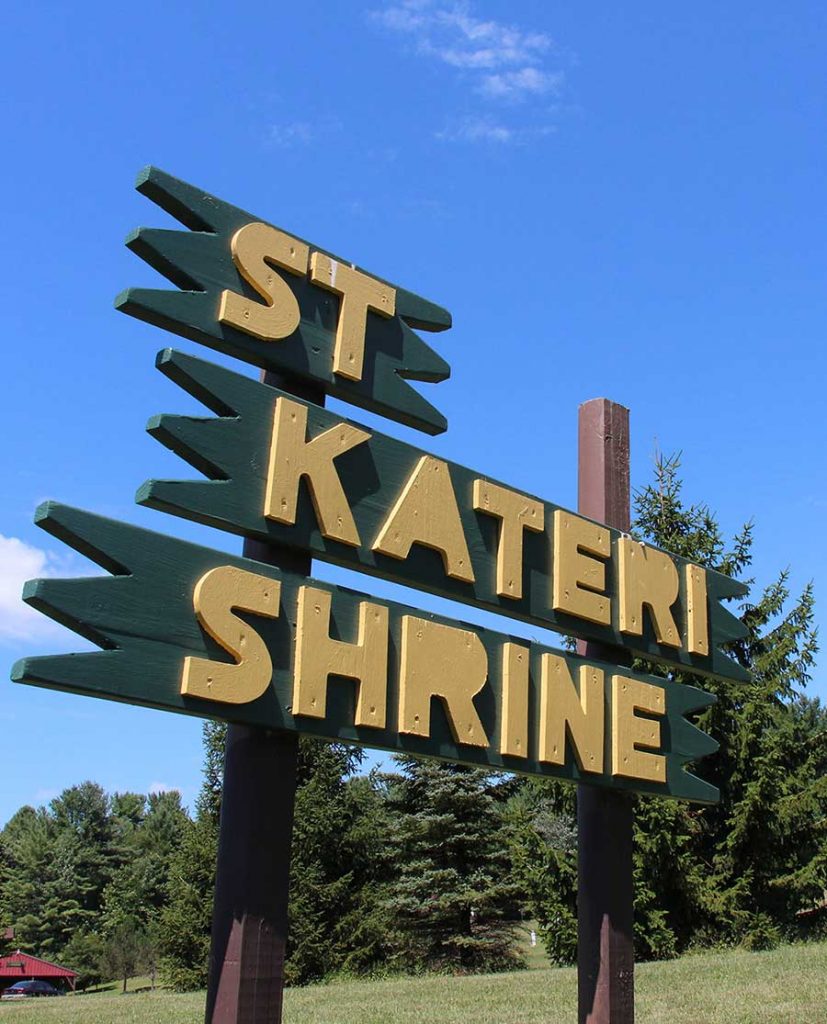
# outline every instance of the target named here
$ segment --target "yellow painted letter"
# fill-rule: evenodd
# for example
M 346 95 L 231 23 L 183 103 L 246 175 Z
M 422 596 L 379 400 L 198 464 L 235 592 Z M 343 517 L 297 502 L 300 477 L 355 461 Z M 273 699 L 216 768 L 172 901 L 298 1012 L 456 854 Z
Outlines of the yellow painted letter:
M 240 274 L 265 301 L 266 305 L 229 290 L 222 292 L 218 316 L 219 322 L 228 324 L 250 335 L 266 341 L 286 338 L 296 330 L 300 320 L 300 313 L 298 303 L 291 289 L 269 264 L 274 264 L 298 276 L 303 276 L 307 271 L 309 247 L 272 226 L 257 222 L 245 225 L 236 232 L 231 243 L 233 261 Z
M 413 543 L 418 543 L 441 552 L 446 576 L 474 583 L 474 574 L 447 463 L 432 456 L 421 456 L 373 544 L 373 550 L 401 560 L 407 558 Z
M 610 598 L 605 594 L 605 560 L 611 556 L 611 535 L 609 530 L 566 511 L 557 509 L 554 514 L 553 599 L 553 608 L 592 622 L 609 626 L 611 622 Z
M 387 318 L 394 315 L 396 292 L 394 288 L 346 264 L 338 262 L 320 252 L 314 252 L 311 257 L 310 275 L 313 282 L 341 297 L 333 362 L 333 373 L 358 382 L 362 377 L 368 309 L 372 310 Z
M 686 610 L 686 638 L 687 648 L 690 653 L 709 655 L 709 637 L 706 578 L 705 571 L 699 566 L 688 564 L 685 567 Z
M 181 683 L 181 694 L 231 704 L 248 703 L 263 695 L 271 684 L 272 664 L 267 647 L 257 632 L 232 612 L 234 608 L 273 618 L 278 618 L 281 584 L 277 581 L 230 565 L 210 569 L 196 584 L 193 599 L 194 608 L 199 622 L 208 634 L 237 661 L 234 665 L 209 659 L 189 656 L 185 658 Z
M 497 594 L 519 600 L 522 596 L 523 564 L 523 529 L 541 532 L 544 528 L 544 508 L 541 502 L 526 497 L 516 492 L 478 478 L 474 481 L 473 496 L 473 508 L 501 520 L 497 559 Z
M 579 693 L 575 686 L 564 658 L 545 652 L 541 657 L 541 693 L 539 739 L 539 761 L 563 766 L 566 760 L 566 734 L 568 734 L 579 768 L 583 771 L 598 773 L 603 771 L 604 753 L 604 677 L 602 671 L 590 665 L 582 665 L 579 670 Z
M 265 497 L 264 516 L 277 522 L 295 524 L 300 478 L 305 477 L 309 486 L 317 518 L 322 535 L 353 546 L 359 546 L 360 538 L 338 474 L 333 464 L 335 458 L 370 438 L 370 434 L 358 428 L 342 423 L 316 436 L 311 441 L 306 440 L 308 412 L 305 406 L 285 398 L 280 398 L 276 401 Z
M 426 737 L 430 736 L 430 715 L 431 697 L 436 696 L 442 699 L 454 741 L 460 744 L 487 747 L 488 739 L 473 703 L 473 698 L 486 685 L 488 670 L 487 653 L 477 633 L 408 615 L 402 617 L 399 711 L 399 732 Z
M 502 658 L 502 692 L 500 752 L 505 755 L 528 758 L 529 649 L 518 644 L 508 642 L 503 645 Z
M 654 625 L 657 642 L 675 647 L 681 647 L 680 633 L 670 610 L 678 597 L 679 583 L 678 573 L 672 558 L 667 554 L 624 536 L 619 539 L 618 546 L 619 564 L 619 629 L 626 634 L 640 636 L 643 632 L 643 606 L 648 607 Z
M 325 718 L 328 676 L 337 675 L 357 680 L 358 686 L 354 725 L 385 728 L 388 649 L 388 612 L 387 607 L 365 601 L 359 604 L 358 640 L 354 644 L 330 638 L 331 597 L 330 592 L 303 585 L 298 592 L 296 646 L 292 714 L 319 718 Z
M 648 752 L 660 748 L 660 723 L 651 719 L 641 718 L 634 713 L 638 710 L 660 716 L 666 715 L 666 693 L 664 688 L 620 675 L 612 675 L 612 775 L 662 783 L 666 782 L 666 759 L 664 755 Z

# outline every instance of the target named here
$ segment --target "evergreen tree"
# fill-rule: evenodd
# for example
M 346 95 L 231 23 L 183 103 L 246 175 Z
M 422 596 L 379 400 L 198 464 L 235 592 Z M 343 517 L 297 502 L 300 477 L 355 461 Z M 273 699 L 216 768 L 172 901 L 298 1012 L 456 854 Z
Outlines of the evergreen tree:
M 210 936 L 217 850 L 217 835 L 206 816 L 199 809 L 195 821 L 190 823 L 183 834 L 181 843 L 171 861 L 169 877 L 169 900 L 160 917 L 159 932 L 160 966 L 162 975 L 171 987 L 182 992 L 206 987 L 210 942 Z
M 718 806 L 700 806 L 658 798 L 636 797 L 634 813 L 635 936 L 637 956 L 643 959 L 671 956 L 692 944 L 736 942 L 758 947 L 800 933 L 798 912 L 816 905 L 827 886 L 827 717 L 819 704 L 802 698 L 816 650 L 811 587 L 791 603 L 785 573 L 756 597 L 748 596 L 739 612 L 748 635 L 730 646 L 733 656 L 753 674 L 751 683 L 699 678 L 638 660 L 634 667 L 715 693 L 719 701 L 697 717 L 699 727 L 719 741 L 720 750 L 693 768 L 722 792 Z M 515 849 L 530 911 L 538 917 L 551 956 L 558 962 L 572 961 L 576 954 L 576 854 L 559 836 L 575 824 L 573 800 L 567 814 L 560 783 L 531 781 L 522 785 L 541 791 L 552 815 L 551 841 L 535 796 L 524 796 Z M 729 545 L 709 507 L 684 503 L 677 458 L 658 461 L 654 483 L 636 495 L 634 533 L 655 545 L 730 576 L 742 579 L 752 558 L 752 526 L 748 523 Z M 525 864 L 542 863 L 546 865 L 532 873 Z
M 120 793 L 116 792 L 111 798 L 110 802 L 112 827 L 115 847 L 124 855 L 128 857 L 128 851 L 132 838 L 144 822 L 147 804 L 147 798 L 141 794 L 130 792 Z
M 383 955 L 386 930 L 380 902 L 371 895 L 383 870 L 382 849 L 385 831 L 378 823 L 383 804 L 371 782 L 351 777 L 363 757 L 359 748 L 300 737 L 291 866 L 288 953 L 284 974 L 292 984 L 302 984 L 337 971 L 364 971 Z M 180 846 L 172 856 L 168 887 L 169 902 L 161 914 L 159 933 L 162 972 L 173 988 L 196 989 L 206 985 L 219 826 L 226 726 L 209 722 L 204 729 L 204 777 L 195 819 L 184 832 Z
M 123 917 L 109 933 L 104 945 L 101 959 L 104 976 L 110 979 L 122 979 L 122 991 L 126 993 L 128 980 L 147 968 L 152 957 L 149 936 L 145 927 L 135 918 Z
M 136 920 L 145 930 L 153 926 L 168 899 L 168 878 L 171 861 L 190 822 L 181 804 L 179 792 L 152 793 L 147 800 L 141 796 L 141 814 L 132 818 L 129 827 L 121 829 L 122 863 L 104 893 L 104 904 L 101 917 L 103 931 L 108 934 L 124 920 Z M 115 796 L 113 806 L 123 797 Z
M 61 964 L 78 973 L 76 987 L 82 991 L 91 986 L 100 984 L 107 972 L 105 964 L 106 944 L 98 933 L 86 931 L 78 931 L 73 934 L 64 948 L 61 958 Z
M 403 774 L 390 784 L 390 809 L 394 816 L 392 836 L 395 856 L 395 875 L 387 902 L 394 920 L 402 963 L 412 967 L 457 972 L 508 970 L 520 965 L 515 936 L 519 889 L 511 877 L 505 819 L 490 776 L 481 769 L 398 756 Z
M 52 819 L 45 808 L 35 809 L 27 806 L 22 808 L 9 820 L 2 833 L 2 872 L 0 876 L 0 904 L 3 922 L 14 926 L 17 945 L 25 951 L 44 956 L 54 955 L 65 943 L 71 930 L 84 927 L 84 916 L 77 901 L 67 896 L 64 902 L 62 888 L 65 860 L 58 856 L 58 836 Z
M 640 893 L 659 909 L 661 931 L 671 935 L 673 949 L 682 949 L 692 940 L 739 941 L 752 946 L 768 945 L 781 936 L 793 934 L 797 911 L 810 904 L 825 888 L 823 833 L 827 807 L 823 779 L 825 738 L 823 717 L 802 717 L 798 711 L 817 647 L 813 619 L 813 593 L 809 585 L 791 605 L 786 571 L 754 599 L 751 590 L 740 612 L 748 635 L 731 645 L 734 657 L 751 672 L 751 683 L 704 679 L 674 672 L 672 677 L 715 693 L 719 701 L 699 716 L 698 725 L 717 739 L 721 750 L 698 764 L 697 771 L 722 791 L 719 805 L 708 807 L 669 804 L 656 809 L 652 800 L 639 798 L 636 817 L 637 870 Z M 729 546 L 708 506 L 684 504 L 677 458 L 658 461 L 655 482 L 636 498 L 636 530 L 653 543 L 727 575 L 740 577 L 752 562 L 752 526 L 748 523 Z M 650 665 L 647 670 L 664 675 L 662 667 Z
M 58 959 L 75 932 L 93 930 L 101 908 L 101 895 L 117 864 L 117 852 L 109 799 L 100 787 L 89 781 L 66 790 L 45 809 L 22 808 L 7 824 L 0 838 L 0 914 L 3 920 L 14 927 L 21 948 L 41 956 Z
M 779 807 L 783 845 L 779 856 L 781 872 L 774 881 L 777 890 L 794 896 L 785 901 L 785 932 L 792 935 L 800 928 L 807 934 L 809 914 L 802 923 L 799 913 L 809 911 L 814 905 L 824 910 L 825 880 L 827 876 L 827 749 L 827 709 L 816 699 L 802 697 L 791 703 L 789 715 L 784 716 L 779 738 L 779 749 L 784 778 Z M 826 914 L 812 917 L 812 923 L 824 927 Z
M 369 969 L 384 957 L 387 926 L 385 909 L 379 895 L 387 864 L 387 828 L 383 800 L 371 779 L 352 776 L 364 756 L 360 748 L 323 742 L 310 737 L 301 737 L 290 877 L 289 932 L 286 977 L 291 984 L 302 984 L 341 971 L 359 973 Z
M 115 825 L 111 812 L 110 799 L 99 784 L 88 781 L 67 789 L 51 802 L 50 809 L 59 841 L 59 847 L 71 861 L 72 870 L 76 880 L 76 894 L 84 910 L 94 912 L 100 909 L 102 892 L 112 876 L 118 859 Z
M 556 964 L 570 964 L 576 959 L 577 941 L 577 846 L 576 789 L 572 785 L 544 779 L 531 778 L 515 780 L 514 791 L 507 804 L 513 877 L 521 890 L 523 907 L 531 917 L 537 920 L 543 945 L 551 961 Z
M 205 757 L 203 784 L 197 801 L 195 821 L 182 825 L 180 840 L 170 860 L 166 896 L 167 901 L 161 913 L 157 934 L 161 971 L 170 986 L 179 990 L 191 990 L 206 987 L 207 979 L 220 816 L 221 788 L 226 725 L 207 721 L 203 728 Z

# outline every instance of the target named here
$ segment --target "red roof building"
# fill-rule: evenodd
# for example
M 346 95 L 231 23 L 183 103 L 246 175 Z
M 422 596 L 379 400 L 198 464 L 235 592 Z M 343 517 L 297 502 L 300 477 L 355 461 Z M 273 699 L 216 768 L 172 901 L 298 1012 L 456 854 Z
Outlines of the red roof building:
M 54 984 L 61 981 L 73 990 L 78 976 L 76 972 L 18 950 L 14 953 L 0 958 L 0 989 L 4 989 L 15 982 L 25 980 L 46 980 Z

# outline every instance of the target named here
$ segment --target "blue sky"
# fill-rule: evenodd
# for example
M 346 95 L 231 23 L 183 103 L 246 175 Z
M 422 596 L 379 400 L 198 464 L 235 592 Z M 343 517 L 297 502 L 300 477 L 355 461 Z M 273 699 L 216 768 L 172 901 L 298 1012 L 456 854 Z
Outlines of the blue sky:
M 131 228 L 169 220 L 131 188 L 138 169 L 150 162 L 451 309 L 455 327 L 434 339 L 452 366 L 452 379 L 425 391 L 448 417 L 449 431 L 435 440 L 386 422 L 380 429 L 564 505 L 576 505 L 576 415 L 581 401 L 604 395 L 632 408 L 633 486 L 650 481 L 654 452 L 682 452 L 687 498 L 710 503 L 729 532 L 755 518 L 755 578 L 764 585 L 788 565 L 794 593 L 812 578 L 822 598 L 827 567 L 821 531 L 827 507 L 824 424 L 827 236 L 824 195 L 827 8 L 819 3 L 640 4 L 395 2 L 281 5 L 148 3 L 137 6 L 18 4 L 6 13 L 3 191 L 4 428 L 0 514 L 0 660 L 8 667 L 21 655 L 81 648 L 76 638 L 19 605 L 20 585 L 28 576 L 82 572 L 83 562 L 30 524 L 35 505 L 47 496 L 231 551 L 238 540 L 133 506 L 134 490 L 148 477 L 187 476 L 184 466 L 143 432 L 150 414 L 197 407 L 153 369 L 154 352 L 170 343 L 193 352 L 199 348 L 114 312 L 111 301 L 122 288 L 160 280 L 121 244 Z M 5 768 L 0 819 L 88 777 L 113 790 L 175 787 L 191 802 L 200 781 L 199 721 L 0 682 Z M 823 660 L 810 691 L 827 698 Z M 380 588 L 367 577 L 355 584 L 370 593 Z

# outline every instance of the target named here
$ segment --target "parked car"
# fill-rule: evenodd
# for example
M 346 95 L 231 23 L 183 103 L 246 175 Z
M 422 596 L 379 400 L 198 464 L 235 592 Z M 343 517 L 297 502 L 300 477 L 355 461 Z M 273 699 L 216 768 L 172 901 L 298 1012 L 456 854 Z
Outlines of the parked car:
M 45 996 L 60 996 L 66 994 L 47 982 L 36 980 L 27 980 L 15 983 L 1 993 L 0 999 L 5 1000 Z

